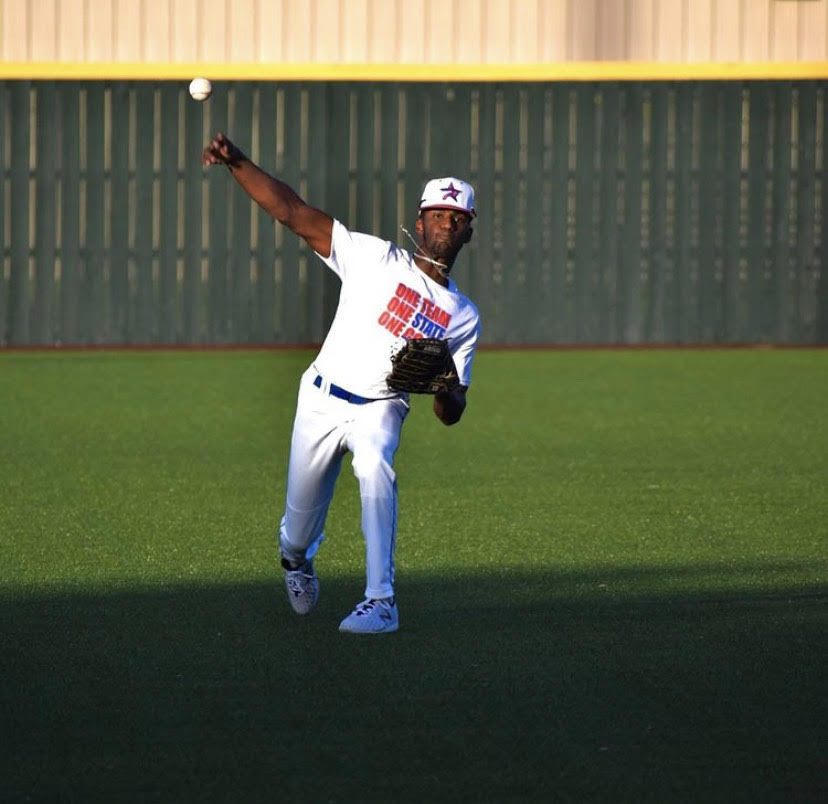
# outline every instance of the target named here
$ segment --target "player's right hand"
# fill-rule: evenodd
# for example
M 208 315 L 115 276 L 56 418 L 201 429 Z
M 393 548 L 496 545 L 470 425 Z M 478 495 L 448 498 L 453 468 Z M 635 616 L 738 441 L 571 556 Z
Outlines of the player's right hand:
M 206 166 L 218 164 L 232 167 L 237 164 L 245 158 L 241 150 L 228 138 L 222 132 L 218 132 L 213 139 L 205 148 L 202 154 L 202 164 Z

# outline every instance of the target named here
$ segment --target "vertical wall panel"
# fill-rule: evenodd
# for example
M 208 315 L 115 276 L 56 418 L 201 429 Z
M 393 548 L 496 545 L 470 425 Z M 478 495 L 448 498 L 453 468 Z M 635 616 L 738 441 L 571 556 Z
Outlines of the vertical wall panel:
M 568 0 L 549 0 L 541 5 L 539 12 L 540 60 L 548 62 L 564 62 L 570 58 L 567 33 L 570 23 L 570 13 Z
M 659 56 L 655 51 L 656 36 L 655 28 L 659 14 L 664 3 L 660 0 L 627 0 L 624 17 L 618 21 L 618 28 L 623 44 L 623 49 L 616 58 L 637 61 L 655 61 Z
M 87 39 L 85 28 L 87 17 L 85 10 L 86 3 L 82 0 L 58 0 L 55 8 L 56 12 L 56 58 L 62 61 L 84 61 L 87 57 Z M 37 31 L 40 27 L 40 17 L 38 13 Z M 41 2 L 37 5 L 41 8 L 46 4 Z M 95 13 L 89 13 L 88 18 L 94 17 Z M 159 34 L 163 35 L 160 30 L 159 25 Z
M 36 3 L 30 0 L 28 12 L 28 26 L 24 33 L 24 37 L 27 42 L 27 60 L 42 61 L 57 60 L 59 56 L 59 25 L 58 16 L 59 0 L 44 0 Z
M 491 231 L 485 231 L 482 224 L 493 221 L 495 216 L 495 200 L 494 196 L 495 166 L 493 157 L 495 145 L 496 101 L 496 86 L 488 83 L 478 89 L 479 105 L 479 162 L 475 177 L 477 217 L 475 221 L 475 255 L 478 263 L 488 266 L 487 270 L 475 273 L 474 280 L 468 290 L 479 309 L 486 338 L 502 338 L 498 325 L 497 306 L 499 302 L 495 273 L 495 239 Z
M 599 325 L 602 338 L 611 343 L 618 339 L 615 314 L 615 302 L 618 280 L 619 250 L 619 233 L 618 218 L 619 212 L 618 171 L 619 149 L 619 84 L 604 84 L 601 88 L 600 121 L 600 141 L 596 146 L 600 151 L 600 225 L 597 231 L 598 241 L 597 259 L 600 272 L 600 288 L 598 308 Z
M 646 23 L 651 18 L 649 6 L 632 9 L 623 1 L 601 4 L 596 15 L 597 34 L 596 39 L 596 51 L 601 53 L 604 59 L 623 61 L 627 56 L 628 50 L 634 50 L 630 35 L 634 29 L 636 36 L 636 45 L 640 48 L 640 40 L 642 36 L 646 39 Z M 649 52 L 642 60 L 649 60 Z M 639 49 L 637 57 L 642 59 Z
M 745 341 L 752 342 L 760 340 L 764 330 L 763 292 L 767 267 L 769 243 L 766 224 L 768 197 L 768 182 L 770 174 L 768 163 L 772 85 L 759 84 L 752 87 L 749 97 L 749 144 L 747 178 L 748 194 L 746 252 L 747 268 L 746 305 L 752 311 L 745 335 Z
M 83 16 L 81 21 L 83 25 L 84 35 L 84 59 L 91 62 L 110 62 L 114 60 L 113 13 L 113 0 L 96 0 L 94 12 Z
M 144 57 L 145 26 L 147 18 L 145 0 L 112 0 L 113 30 L 112 34 L 114 60 L 124 62 L 140 62 Z M 149 19 L 154 26 L 154 17 L 150 14 Z M 213 15 L 204 15 L 209 18 Z M 164 19 L 163 24 L 168 24 Z
M 742 57 L 747 61 L 765 61 L 772 58 L 771 49 L 772 42 L 770 17 L 772 3 L 752 3 L 750 13 L 746 14 L 742 24 L 744 32 L 743 36 Z
M 162 85 L 159 128 L 162 133 L 160 140 L 160 165 L 158 198 L 159 218 L 158 275 L 159 341 L 163 343 L 175 343 L 179 335 L 178 251 L 177 246 L 180 223 L 178 219 L 178 162 L 179 140 L 179 90 L 177 86 Z M 191 160 L 197 159 L 197 152 L 189 156 Z
M 375 114 L 374 91 L 371 84 L 353 86 L 350 91 L 351 113 L 353 124 L 352 132 L 355 136 L 355 141 L 352 145 L 351 152 L 356 161 L 352 166 L 351 179 L 356 190 L 354 194 L 355 210 L 354 227 L 360 231 L 374 231 L 376 227 L 374 219 L 375 195 L 379 190 L 374 184 L 374 159 L 376 151 L 380 147 L 380 143 L 375 141 Z
M 12 123 L 10 120 L 9 93 L 6 85 L 0 81 L 0 347 L 8 342 L 9 334 L 8 330 L 9 308 L 9 284 L 6 271 L 9 235 L 6 234 L 6 213 L 7 209 L 6 200 L 7 168 L 5 155 L 6 149 L 6 136 Z
M 815 340 L 819 343 L 828 343 L 828 253 L 828 184 L 828 125 L 828 90 L 823 82 L 819 87 L 819 93 L 821 97 L 821 117 L 816 118 L 821 134 L 821 148 L 817 156 L 820 166 L 820 177 L 821 193 L 817 196 L 819 201 L 819 215 L 816 222 L 819 233 L 819 242 L 818 257 L 819 273 L 816 279 L 815 301 L 816 307 Z
M 524 313 L 524 304 L 526 279 L 525 248 L 519 235 L 521 212 L 519 179 L 520 175 L 519 160 L 521 145 L 521 113 L 519 92 L 504 91 L 502 95 L 503 143 L 502 169 L 500 179 L 496 184 L 501 206 L 501 233 L 499 238 L 501 245 L 500 266 L 501 278 L 500 303 L 503 315 L 500 339 L 506 343 L 516 343 L 525 342 L 527 331 Z
M 622 343 L 638 343 L 642 341 L 641 326 L 641 239 L 643 132 L 643 88 L 637 84 L 622 87 L 624 106 L 622 122 L 624 140 L 625 168 L 623 173 L 624 187 L 624 214 L 618 292 L 616 301 L 618 308 L 618 330 Z
M 774 179 L 772 198 L 771 273 L 772 278 L 771 293 L 767 303 L 773 324 L 771 329 L 774 338 L 784 341 L 790 337 L 792 328 L 791 315 L 795 303 L 790 292 L 790 266 L 789 262 L 791 205 L 793 200 L 791 194 L 791 157 L 792 87 L 789 82 L 780 82 L 775 86 L 774 133 L 773 161 Z
M 401 214 L 397 207 L 397 191 L 399 176 L 399 143 L 400 105 L 399 101 L 400 89 L 398 84 L 381 85 L 378 90 L 380 111 L 380 136 L 377 144 L 379 165 L 377 180 L 378 189 L 382 195 L 379 212 L 379 231 L 386 233 L 390 239 L 398 239 L 403 235 L 397 226 L 401 224 L 411 229 L 410 215 Z M 317 127 L 311 123 L 310 132 L 314 133 Z M 323 187 L 320 186 L 316 192 L 321 194 Z M 315 151 L 313 144 L 309 143 L 311 151 Z M 317 174 L 315 169 L 311 175 Z M 325 110 L 320 110 L 323 115 Z
M 598 50 L 598 15 L 599 0 L 581 0 L 576 8 L 570 7 L 569 26 L 567 46 L 568 59 L 575 61 L 584 61 L 593 59 Z
M 272 341 L 275 335 L 274 312 L 276 308 L 275 291 L 275 228 L 277 224 L 262 210 L 257 210 L 257 229 L 258 244 L 257 267 L 257 288 L 255 296 L 255 305 L 253 339 L 260 344 Z M 259 115 L 258 126 L 259 160 L 263 168 L 271 173 L 275 170 L 276 142 L 275 120 L 276 116 L 276 87 L 271 84 L 261 84 L 259 88 Z M 320 205 L 323 199 L 312 194 L 307 200 L 314 205 Z M 317 125 L 324 125 L 324 121 L 316 117 L 313 122 Z M 314 152 L 324 153 L 324 147 Z M 324 170 L 319 172 L 324 178 Z
M 346 6 L 340 5 L 335 18 L 339 20 L 339 26 L 336 30 L 328 29 L 329 38 L 318 42 L 318 46 L 314 47 L 314 41 L 309 42 L 309 50 L 315 50 L 316 56 L 320 61 L 324 61 L 328 52 L 339 53 L 345 61 L 369 61 L 376 40 L 385 37 L 392 37 L 396 32 L 393 27 L 385 30 L 370 23 L 379 5 L 388 6 L 392 4 L 373 2 L 369 4 L 366 0 L 355 0 Z M 393 53 L 390 60 L 395 61 Z M 316 9 L 316 18 L 320 9 Z
M 283 17 L 284 31 L 282 40 L 283 44 L 283 60 L 291 62 L 306 62 L 311 60 L 313 28 L 312 6 L 307 3 L 297 3 L 293 0 L 289 0 L 283 4 Z M 357 6 L 360 0 L 356 0 Z
M 770 24 L 769 28 L 770 38 L 769 58 L 776 60 L 796 60 L 799 41 L 799 30 L 798 19 L 800 2 L 780 2 L 770 3 Z
M 717 268 L 715 260 L 720 233 L 717 225 L 721 220 L 720 208 L 722 199 L 719 177 L 722 168 L 719 147 L 718 85 L 712 85 L 708 91 L 699 93 L 696 123 L 698 156 L 698 247 L 697 251 L 698 299 L 695 312 L 697 325 L 692 340 L 704 342 L 714 342 L 719 331 L 720 316 L 718 306 Z
M 34 276 L 35 288 L 31 339 L 33 343 L 49 344 L 54 342 L 56 227 L 56 198 L 57 188 L 56 175 L 58 132 L 56 126 L 56 96 L 54 82 L 46 82 L 40 86 L 37 95 L 36 137 L 37 159 L 35 173 L 36 179 L 35 192 L 37 213 L 35 217 L 35 269 Z
M 80 305 L 81 301 L 80 218 L 79 213 L 81 202 L 80 179 L 80 156 L 81 148 L 80 125 L 80 85 L 74 81 L 60 84 L 61 128 L 61 239 L 60 255 L 61 275 L 61 324 L 58 343 L 75 344 L 83 343 Z
M 689 316 L 694 266 L 693 255 L 693 194 L 694 190 L 693 167 L 693 117 L 696 88 L 693 84 L 680 84 L 676 86 L 675 137 L 675 225 L 673 267 L 675 279 L 669 308 L 671 317 L 675 322 L 673 338 L 674 342 L 685 343 L 693 340 L 695 333 L 692 327 L 696 316 Z
M 30 0 L 0 0 L 0 57 L 7 61 L 24 61 L 33 59 L 29 34 L 31 9 Z
M 517 62 L 536 63 L 541 61 L 538 22 L 539 24 L 539 4 L 534 1 L 517 6 L 511 2 L 509 7 L 511 29 L 513 33 L 509 49 L 510 61 Z M 461 28 L 465 22 L 463 18 L 456 19 L 455 25 Z
M 82 293 L 80 306 L 83 325 L 82 333 L 85 342 L 92 343 L 106 342 L 110 339 L 109 324 L 107 320 L 104 229 L 105 213 L 105 188 L 104 184 L 105 162 L 105 86 L 101 81 L 86 85 L 86 141 L 82 145 L 86 152 L 85 193 L 83 269 Z
M 171 30 L 172 17 L 171 6 L 177 0 L 153 0 L 152 4 L 144 6 L 144 13 L 148 22 L 142 43 L 142 61 L 162 63 L 170 61 L 175 57 L 172 51 Z
M 711 55 L 713 61 L 724 62 L 737 62 L 741 61 L 743 40 L 739 33 L 743 13 L 748 12 L 742 3 L 715 2 L 712 11 L 712 16 L 709 35 L 711 40 Z
M 522 169 L 526 174 L 525 198 L 526 210 L 525 233 L 525 277 L 524 308 L 522 313 L 525 341 L 535 341 L 543 337 L 548 309 L 549 250 L 548 246 L 546 197 L 548 193 L 548 170 L 545 149 L 546 98 L 547 90 L 545 84 L 528 87 L 526 162 Z M 461 287 L 468 287 L 470 283 L 464 282 Z
M 9 343 L 20 344 L 29 342 L 31 332 L 30 309 L 30 279 L 29 264 L 30 242 L 29 210 L 30 202 L 30 165 L 29 161 L 31 130 L 30 82 L 18 82 L 11 87 L 10 98 L 11 148 L 12 159 L 9 167 L 11 208 L 10 257 L 9 308 Z
M 721 225 L 720 285 L 722 298 L 722 321 L 721 340 L 746 341 L 746 317 L 742 305 L 743 292 L 741 254 L 741 220 L 743 193 L 741 164 L 743 131 L 742 124 L 743 102 L 741 85 L 730 83 L 721 88 L 719 113 L 721 128 L 721 192 L 722 198 Z
M 551 265 L 550 280 L 552 303 L 548 311 L 546 330 L 555 342 L 566 343 L 572 340 L 566 303 L 566 286 L 568 267 L 569 163 L 570 145 L 570 87 L 564 85 L 553 85 L 551 90 L 552 122 L 550 206 L 550 218 L 547 224 L 550 230 L 550 249 Z M 485 198 L 485 184 L 480 189 Z
M 792 290 L 795 301 L 795 317 L 798 327 L 794 334 L 796 341 L 811 341 L 815 336 L 816 313 L 814 302 L 816 297 L 814 241 L 815 218 L 816 154 L 816 88 L 812 81 L 798 85 L 798 117 L 797 122 L 798 140 L 796 156 L 796 210 L 793 263 L 795 286 Z
M 204 328 L 205 324 L 202 314 L 204 303 L 202 281 L 203 193 L 205 171 L 198 157 L 204 146 L 204 115 L 207 107 L 203 104 L 185 103 L 184 161 L 183 242 L 182 322 L 181 326 L 183 341 L 190 343 L 201 343 L 205 338 Z
M 232 231 L 228 261 L 228 277 L 230 288 L 228 303 L 230 308 L 228 337 L 233 342 L 244 343 L 252 341 L 251 320 L 251 305 L 250 260 L 251 201 L 245 193 L 237 191 L 231 197 Z M 253 87 L 247 83 L 234 86 L 232 129 L 234 140 L 245 153 L 251 153 L 252 129 Z
M 300 271 L 300 243 L 298 238 L 283 230 L 280 250 L 282 286 L 282 329 L 280 334 L 282 342 L 295 343 L 302 340 L 300 334 L 305 327 L 306 322 L 302 313 L 301 295 L 303 290 Z M 280 177 L 292 187 L 299 189 L 301 176 L 298 156 L 300 147 L 298 122 L 300 118 L 301 111 L 300 86 L 292 82 L 283 89 L 283 118 L 284 156 Z
M 486 62 L 499 59 L 511 60 L 510 45 L 512 36 L 511 23 L 511 6 L 508 0 L 489 0 L 481 6 L 479 12 L 484 19 L 485 33 L 484 38 L 481 43 L 482 60 Z M 440 28 L 442 21 L 439 17 L 432 21 L 433 29 L 426 32 L 426 38 L 439 41 L 443 39 Z M 441 55 L 439 50 L 426 51 L 429 63 Z M 460 39 L 463 35 L 462 28 L 456 33 Z M 584 0 L 585 4 L 591 0 Z
M 134 221 L 134 238 L 132 246 L 134 270 L 134 291 L 135 297 L 134 338 L 137 343 L 147 343 L 155 341 L 158 336 L 158 295 L 156 291 L 154 254 L 154 192 L 153 188 L 155 175 L 154 150 L 156 124 L 155 113 L 155 84 L 141 83 L 136 86 L 133 117 L 134 123 L 130 130 L 131 146 L 135 153 L 135 174 L 132 182 L 134 205 L 130 211 Z
M 206 338 L 209 343 L 227 343 L 229 325 L 227 305 L 228 292 L 227 273 L 228 241 L 228 207 L 230 203 L 230 192 L 237 189 L 228 180 L 227 170 L 208 170 L 208 194 L 209 210 L 207 219 L 208 235 L 207 257 L 208 285 L 206 304 Z M 228 89 L 220 86 L 210 99 L 211 134 L 217 131 L 228 131 Z
M 230 61 L 231 48 L 229 43 L 232 36 L 232 20 L 234 15 L 230 15 L 228 11 L 230 0 L 213 0 L 209 13 L 203 13 L 203 7 L 200 3 L 197 7 L 198 23 L 197 29 L 200 39 L 198 45 L 199 59 L 207 61 L 215 61 L 219 62 Z M 278 9 L 274 8 L 273 18 L 281 19 Z M 275 60 L 280 57 L 275 55 Z
M 335 62 L 340 60 L 342 46 L 355 44 L 361 41 L 364 48 L 366 40 L 375 46 L 375 53 L 366 55 L 362 58 L 376 58 L 380 61 L 393 61 L 396 48 L 393 37 L 394 25 L 394 3 L 377 3 L 369 18 L 372 29 L 367 37 L 364 4 L 357 4 L 352 12 L 345 13 L 339 0 L 317 0 L 315 24 L 311 58 L 315 61 L 329 60 Z M 386 36 L 377 36 L 376 30 L 382 31 Z M 343 33 L 341 26 L 348 26 Z
M 667 331 L 665 311 L 668 283 L 667 235 L 668 173 L 667 163 L 668 153 L 668 85 L 660 84 L 651 89 L 650 108 L 648 175 L 647 185 L 649 259 L 647 269 L 649 287 L 646 296 L 646 307 L 644 326 L 644 337 L 647 342 L 675 341 L 675 333 Z
M 113 343 L 129 343 L 134 335 L 131 325 L 130 269 L 131 265 L 129 237 L 131 216 L 130 199 L 130 108 L 131 84 L 117 83 L 111 88 L 111 162 L 109 171 L 110 179 L 110 199 L 107 211 L 110 231 L 109 272 L 110 280 L 109 291 L 110 330 Z
M 802 60 L 811 61 L 825 60 L 826 56 L 826 37 L 828 37 L 828 3 L 810 1 L 799 4 L 798 37 L 798 45 L 797 58 Z
M 175 59 L 187 62 L 195 62 L 201 59 L 200 49 L 202 40 L 201 30 L 203 25 L 200 0 L 176 0 L 171 4 L 170 13 L 170 34 L 171 38 L 170 47 Z M 248 49 L 248 57 L 250 52 L 250 40 L 245 42 Z M 254 19 L 253 15 L 242 15 L 247 18 Z
M 591 302 L 596 288 L 594 251 L 595 241 L 595 222 L 593 218 L 593 190 L 595 166 L 595 87 L 591 84 L 577 86 L 575 106 L 576 144 L 574 226 L 575 231 L 574 244 L 575 339 L 582 343 L 598 342 L 602 339 L 597 329 L 597 322 L 592 320 L 593 306 Z
M 286 17 L 283 11 L 284 0 L 247 0 L 256 4 L 252 15 L 257 21 L 256 41 L 252 53 L 255 61 L 262 63 L 283 61 L 285 57 L 283 49 L 283 39 L 287 34 L 285 30 Z M 218 38 L 224 26 L 220 26 L 216 32 Z M 234 5 L 234 15 L 239 9 L 238 5 Z M 207 50 L 207 42 L 202 45 L 202 50 Z
M 251 51 L 255 52 L 255 46 L 260 34 L 258 27 L 259 14 L 238 14 L 231 10 L 229 17 L 229 30 L 226 35 L 227 60 L 231 62 L 249 62 L 251 58 Z M 297 25 L 297 34 L 301 31 Z M 266 9 L 265 14 L 271 13 Z
M 315 158 L 317 154 L 327 154 L 329 146 L 327 119 L 327 90 L 321 91 L 309 91 L 307 154 L 307 201 L 318 208 L 328 209 L 328 171 L 327 160 Z M 308 338 L 314 342 L 321 342 L 333 317 L 338 299 L 339 284 L 331 272 L 323 268 L 316 258 L 309 256 L 309 270 L 310 300 L 308 306 Z M 382 186 L 393 195 L 396 191 L 397 143 L 397 112 L 396 91 L 394 87 L 386 87 L 383 103 L 386 127 L 382 140 L 384 148 L 391 149 L 383 154 L 382 167 L 391 174 L 383 175 Z M 396 228 L 386 216 L 381 221 L 380 231 L 390 233 Z M 383 215 L 396 210 L 395 204 L 387 203 L 382 206 Z

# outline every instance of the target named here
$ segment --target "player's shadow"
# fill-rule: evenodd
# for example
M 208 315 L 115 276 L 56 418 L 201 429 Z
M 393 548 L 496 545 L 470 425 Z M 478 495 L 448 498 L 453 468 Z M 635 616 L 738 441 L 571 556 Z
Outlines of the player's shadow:
M 117 592 L 112 594 L 38 593 L 0 598 L 2 653 L 0 801 L 287 801 L 416 801 L 821 800 L 825 791 L 825 587 L 727 592 L 688 592 L 697 572 L 663 568 L 648 571 L 493 573 L 472 578 L 414 577 L 400 582 L 402 631 L 381 638 L 340 635 L 336 626 L 358 595 L 362 580 L 324 582 L 321 608 L 305 619 L 289 612 L 281 582 Z

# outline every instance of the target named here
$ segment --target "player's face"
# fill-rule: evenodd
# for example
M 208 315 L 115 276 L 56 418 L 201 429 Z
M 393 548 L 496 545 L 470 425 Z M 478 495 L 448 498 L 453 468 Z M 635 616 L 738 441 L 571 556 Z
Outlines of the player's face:
M 430 209 L 422 212 L 418 218 L 416 227 L 426 249 L 435 257 L 447 257 L 454 256 L 471 238 L 473 231 L 471 227 L 471 215 L 463 211 L 448 209 Z

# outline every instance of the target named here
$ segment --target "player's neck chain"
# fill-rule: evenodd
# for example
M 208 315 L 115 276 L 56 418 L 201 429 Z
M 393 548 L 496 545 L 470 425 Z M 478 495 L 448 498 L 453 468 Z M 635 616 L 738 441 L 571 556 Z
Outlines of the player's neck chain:
M 448 280 L 448 270 L 445 265 L 429 257 L 424 253 L 422 248 L 416 241 L 409 231 L 402 225 L 400 227 L 403 233 L 407 235 L 418 252 L 417 256 L 435 266 L 442 277 Z

